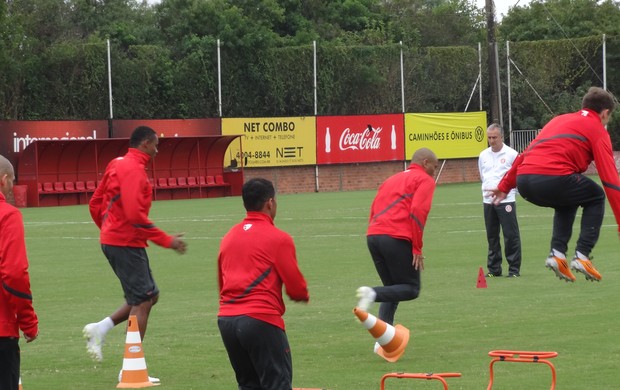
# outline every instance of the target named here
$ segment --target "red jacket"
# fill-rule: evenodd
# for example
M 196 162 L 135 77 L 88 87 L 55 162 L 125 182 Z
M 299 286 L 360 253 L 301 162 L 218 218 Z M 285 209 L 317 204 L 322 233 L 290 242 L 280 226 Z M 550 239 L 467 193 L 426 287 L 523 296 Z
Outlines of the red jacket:
M 0 337 L 12 337 L 19 338 L 19 330 L 29 337 L 35 337 L 38 333 L 38 318 L 33 308 L 28 269 L 28 261 L 26 251 L 23 222 L 21 213 L 18 209 L 7 203 L 4 195 L 0 192 L 0 327 Z
M 240 223 L 236 225 L 223 237 L 218 258 L 218 279 L 220 290 L 220 307 L 218 316 L 229 316 L 246 315 L 284 329 L 283 315 L 285 310 L 282 294 L 283 283 L 287 294 L 293 301 L 309 301 L 309 295 L 305 279 L 298 267 L 294 242 L 290 235 L 275 227 L 272 218 L 263 212 L 248 212 L 246 218 Z
M 593 160 L 620 230 L 620 182 L 613 155 L 610 138 L 597 113 L 588 109 L 583 109 L 577 112 L 561 115 L 556 117 L 549 122 L 523 153 L 518 156 L 510 169 L 498 185 L 498 189 L 506 193 L 516 186 L 516 179 L 518 175 L 527 174 L 562 176 L 585 172 Z
M 152 241 L 161 246 L 170 248 L 173 238 L 157 227 L 149 220 L 148 215 L 151 206 L 152 196 L 152 188 L 145 171 L 145 165 L 150 159 L 149 155 L 135 148 L 130 148 L 125 156 L 114 159 L 108 164 L 103 178 L 89 202 L 90 215 L 100 229 L 100 240 L 102 244 L 118 246 L 141 247 L 148 247 L 147 240 Z
M 370 210 L 370 218 L 367 235 L 388 235 L 395 238 L 407 240 L 412 243 L 414 254 L 421 254 L 423 245 L 423 232 L 430 209 L 435 188 L 435 181 L 422 167 L 413 163 L 407 170 L 396 174 L 387 179 L 379 188 Z

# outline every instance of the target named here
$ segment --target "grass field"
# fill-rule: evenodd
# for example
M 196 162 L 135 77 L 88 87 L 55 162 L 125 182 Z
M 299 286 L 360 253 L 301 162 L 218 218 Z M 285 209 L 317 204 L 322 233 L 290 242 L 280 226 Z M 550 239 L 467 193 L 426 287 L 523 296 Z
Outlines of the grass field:
M 354 319 L 355 291 L 358 286 L 380 283 L 365 245 L 366 216 L 375 191 L 280 195 L 276 224 L 295 238 L 300 266 L 309 284 L 311 300 L 307 305 L 287 301 L 286 324 L 293 355 L 294 386 L 336 389 L 378 389 L 381 376 L 389 372 L 461 372 L 462 378 L 449 379 L 450 389 L 486 389 L 489 377 L 489 351 L 498 349 L 556 351 L 560 354 L 552 360 L 557 370 L 557 389 L 618 389 L 620 358 L 618 322 L 620 289 L 620 247 L 613 215 L 608 209 L 599 243 L 593 255 L 604 280 L 600 283 L 586 282 L 581 274 L 573 285 L 562 282 L 544 268 L 551 228 L 552 210 L 537 208 L 520 199 L 518 209 L 523 245 L 522 278 L 490 278 L 487 289 L 476 289 L 478 268 L 485 265 L 486 243 L 478 183 L 438 186 L 425 234 L 425 268 L 420 298 L 400 305 L 395 321 L 411 329 L 411 339 L 405 355 L 396 363 L 388 363 L 372 353 L 374 338 Z M 100 320 L 119 306 L 122 300 L 121 289 L 98 246 L 98 231 L 90 219 L 86 205 L 65 207 L 23 209 L 35 306 L 40 318 L 40 338 L 31 344 L 22 343 L 22 377 L 25 390 L 47 389 L 113 389 L 122 363 L 126 331 L 122 325 L 109 332 L 102 364 L 94 364 L 86 355 L 81 330 L 86 323 Z M 161 378 L 163 389 L 236 389 L 236 383 L 215 323 L 218 303 L 216 256 L 221 236 L 245 214 L 239 197 L 200 200 L 154 202 L 150 217 L 167 232 L 185 232 L 190 247 L 185 257 L 152 245 L 149 249 L 152 267 L 162 295 L 153 311 L 144 345 L 149 374 Z M 551 375 L 546 364 L 497 363 L 495 389 L 548 389 Z M 439 382 L 390 379 L 387 389 L 439 389 Z M 377 314 L 377 303 L 369 311 Z

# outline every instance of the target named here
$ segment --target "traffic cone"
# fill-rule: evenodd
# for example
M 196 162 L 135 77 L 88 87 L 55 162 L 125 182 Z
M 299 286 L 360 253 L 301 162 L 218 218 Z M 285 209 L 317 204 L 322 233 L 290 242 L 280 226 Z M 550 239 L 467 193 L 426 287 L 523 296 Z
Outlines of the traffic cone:
M 375 352 L 389 362 L 395 362 L 401 357 L 404 352 L 409 340 L 409 330 L 400 324 L 393 326 L 383 321 L 356 306 L 353 312 L 379 344 L 379 348 Z
M 19 377 L 18 386 L 18 390 L 23 390 L 21 378 L 21 376 Z
M 120 381 L 116 388 L 141 388 L 159 385 L 151 382 L 149 380 L 137 319 L 136 315 L 129 315 L 125 350 Z
M 487 284 L 483 269 L 481 266 L 479 269 L 477 284 L 476 288 L 487 288 Z

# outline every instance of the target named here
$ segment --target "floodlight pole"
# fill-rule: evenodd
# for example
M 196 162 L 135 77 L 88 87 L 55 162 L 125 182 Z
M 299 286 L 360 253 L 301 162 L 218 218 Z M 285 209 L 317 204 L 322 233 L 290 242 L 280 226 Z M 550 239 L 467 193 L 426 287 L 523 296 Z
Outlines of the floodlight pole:
M 113 99 L 112 90 L 111 67 L 111 56 L 110 41 L 111 40 L 107 39 L 107 54 L 108 76 L 109 98 L 109 108 L 108 131 L 108 137 L 113 139 Z
M 501 111 L 501 107 L 499 92 L 499 73 L 497 55 L 497 49 L 495 33 L 495 16 L 493 0 L 485 0 L 485 5 L 487 21 L 488 60 L 490 86 L 491 88 L 490 95 L 491 121 L 502 125 Z

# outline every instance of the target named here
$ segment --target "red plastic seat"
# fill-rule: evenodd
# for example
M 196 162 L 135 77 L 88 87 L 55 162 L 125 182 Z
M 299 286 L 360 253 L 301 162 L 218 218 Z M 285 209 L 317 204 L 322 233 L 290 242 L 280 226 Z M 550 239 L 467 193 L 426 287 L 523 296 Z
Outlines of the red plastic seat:
M 176 178 L 171 177 L 169 178 L 168 179 L 168 186 L 171 187 L 176 187 L 178 186 Z
M 65 191 L 75 191 L 75 186 L 74 182 L 65 182 L 64 185 Z
M 199 185 L 202 186 L 206 186 L 207 182 L 206 184 L 205 177 L 203 176 L 199 176 L 198 181 Z
M 214 176 L 207 176 L 206 179 L 206 184 L 209 185 L 213 185 L 217 184 L 215 182 Z
M 190 187 L 194 187 L 197 186 L 197 182 L 195 177 L 191 176 L 187 178 L 187 183 Z
M 53 187 L 53 191 L 58 192 L 62 192 L 64 191 L 64 187 L 62 182 L 54 182 Z
M 168 187 L 168 183 L 166 178 L 159 178 L 157 184 L 158 182 L 158 187 L 160 187 L 164 188 Z
M 216 175 L 215 178 L 215 183 L 217 184 L 221 184 L 225 185 L 227 184 L 224 180 L 223 176 L 221 175 Z
M 77 191 L 84 192 L 86 191 L 85 183 L 82 181 L 77 181 L 75 184 L 75 188 Z
M 186 177 L 179 177 L 177 180 L 177 182 L 178 186 L 185 187 L 187 187 L 188 186 L 187 179 Z
M 89 191 L 95 191 L 96 187 L 95 181 L 87 181 L 86 184 L 86 190 Z

